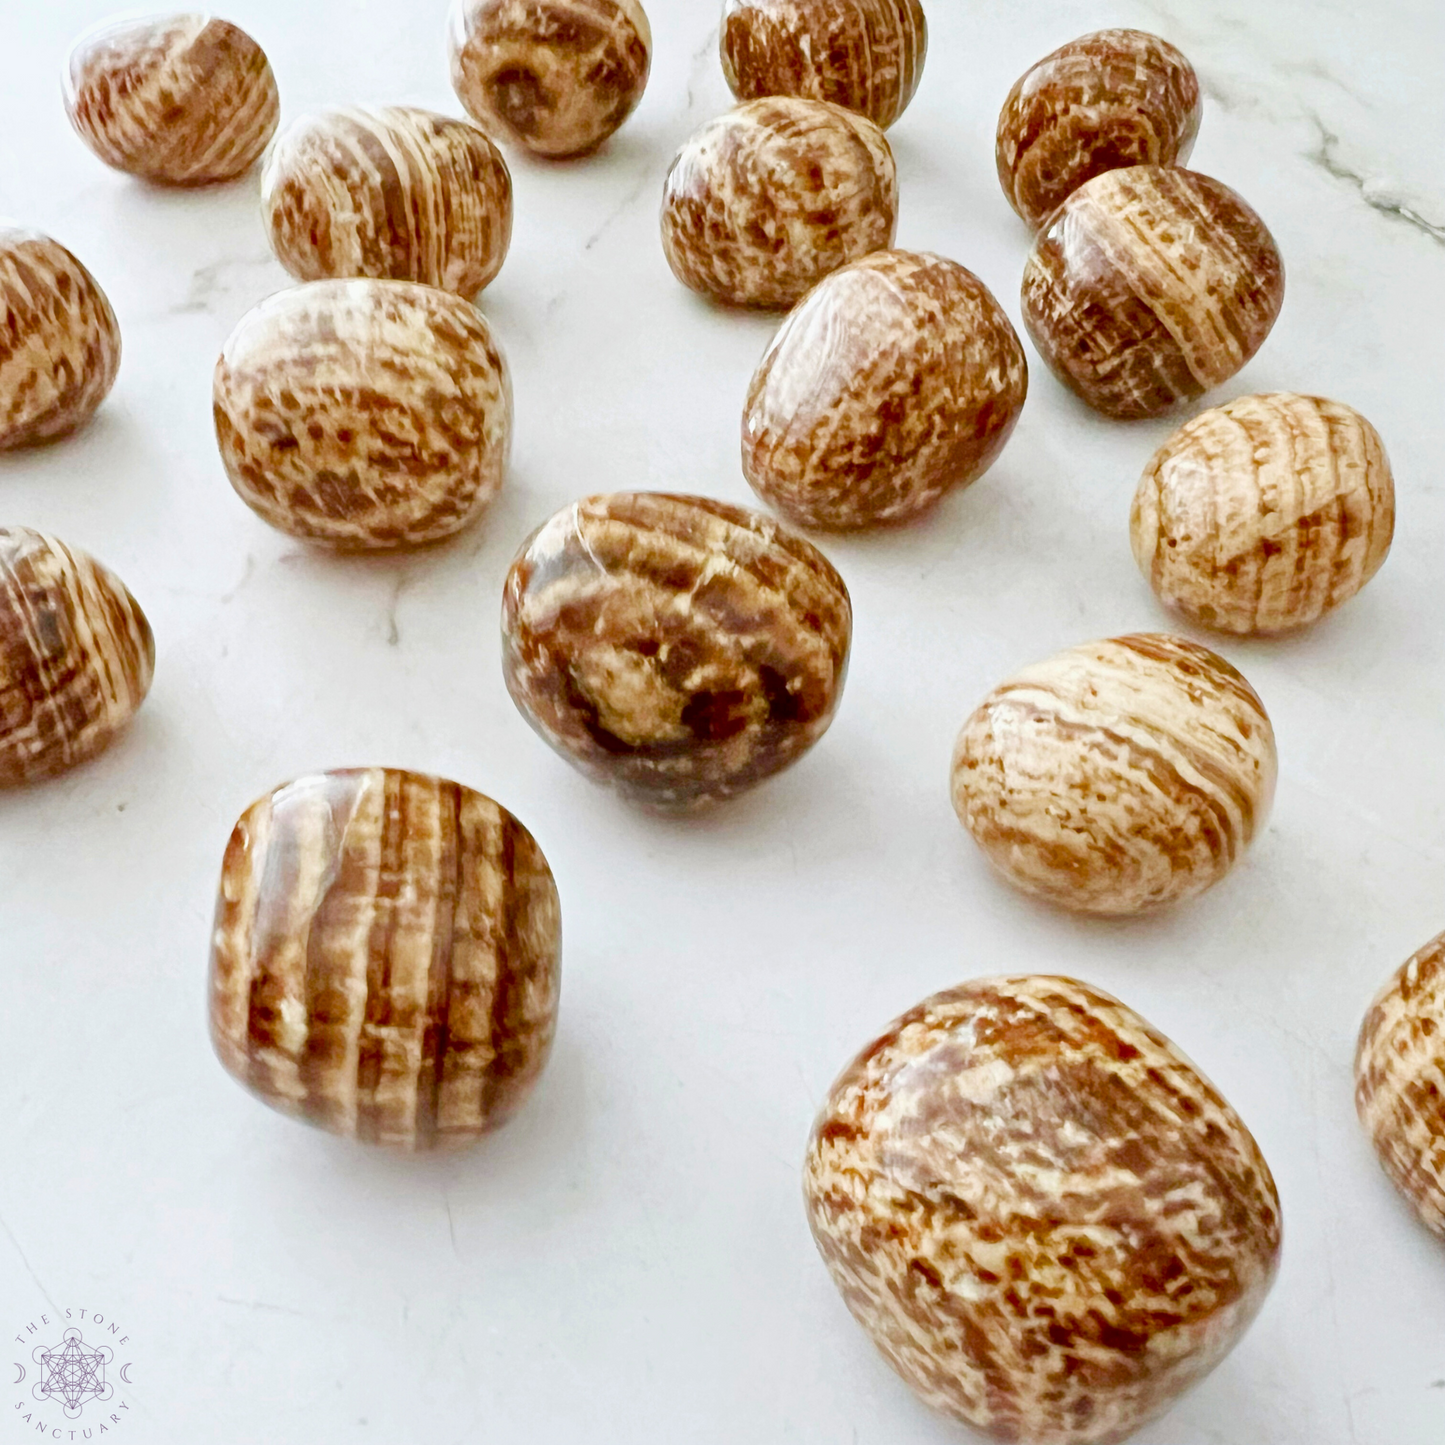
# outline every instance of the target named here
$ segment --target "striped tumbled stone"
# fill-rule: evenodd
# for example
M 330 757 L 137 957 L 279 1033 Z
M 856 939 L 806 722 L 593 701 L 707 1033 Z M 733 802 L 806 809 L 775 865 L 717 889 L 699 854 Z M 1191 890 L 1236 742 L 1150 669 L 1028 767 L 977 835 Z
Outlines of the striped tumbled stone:
M 1153 417 L 1198 398 L 1236 375 L 1258 351 L 1278 318 L 1285 294 L 1284 265 L 1275 241 L 1259 216 L 1231 189 L 1210 177 L 1171 166 L 1143 165 L 1103 172 L 1072 192 L 1036 240 L 1026 265 L 1022 288 L 1023 319 L 1041 355 L 1061 382 L 1102 414 L 1121 419 Z
M 814 1128 L 803 1170 L 806 1206 L 815 1241 L 847 1306 L 893 1367 L 928 1404 L 1000 1441 L 1044 1445 L 1113 1445 L 1156 1416 L 1225 1357 L 1260 1309 L 1276 1274 L 1281 1242 L 1280 1205 L 1270 1170 L 1242 1118 L 1176 1046 L 1132 1010 L 1098 988 L 1064 977 L 985 978 L 931 997 L 897 1020 L 853 1061 L 834 1084 Z
M 49 536 L 23 528 L 0 528 L 0 787 L 23 783 L 55 775 L 100 753 L 126 727 L 149 691 L 155 659 L 153 635 L 144 613 L 118 577 L 87 554 Z
M 851 639 L 851 605 L 844 581 L 813 544 L 764 516 L 709 499 L 657 493 L 620 493 L 586 498 L 558 512 L 529 539 L 509 572 L 503 602 L 503 664 L 507 687 L 522 713 L 545 741 L 590 776 L 658 808 L 689 807 L 741 793 L 795 761 L 827 731 L 842 693 Z
M 486 135 L 473 124 L 412 107 L 348 108 L 319 111 L 294 120 L 276 140 L 262 174 L 262 208 L 277 259 L 299 280 L 362 276 L 408 280 L 439 287 L 470 298 L 495 279 L 509 248 L 513 220 L 511 178 L 503 157 Z
M 1235 667 L 1205 647 L 1165 634 L 1134 634 L 1075 647 L 1021 671 L 990 694 L 963 726 L 953 756 L 952 797 L 958 815 L 994 866 L 1020 889 L 1065 907 L 1092 914 L 1132 914 L 1195 896 L 1223 878 L 1264 825 L 1273 796 L 1277 766 L 1273 728 L 1258 695 Z
M 1200 624 L 1237 634 L 1274 633 L 1309 623 L 1355 595 L 1383 564 L 1393 539 L 1395 516 L 1394 480 L 1382 441 L 1372 425 L 1350 406 L 1320 398 L 1286 393 L 1243 397 L 1195 417 L 1176 432 L 1152 458 L 1140 482 L 1131 514 L 1131 542 L 1136 560 L 1159 598 Z
M 1356 1104 L 1359 1118 L 1369 1134 L 1387 1175 L 1430 1230 L 1445 1239 L 1445 935 L 1440 935 L 1409 959 L 1375 998 L 1361 1027 L 1355 1064 Z
M 259 800 L 240 818 L 225 851 L 211 956 L 210 1014 L 213 1045 L 227 1070 L 268 1104 L 338 1134 L 410 1150 L 465 1144 L 503 1123 L 528 1094 L 545 1064 L 554 1034 L 560 982 L 560 911 L 552 873 L 531 834 L 499 804 L 457 783 L 401 770 L 371 767 L 302 777 Z

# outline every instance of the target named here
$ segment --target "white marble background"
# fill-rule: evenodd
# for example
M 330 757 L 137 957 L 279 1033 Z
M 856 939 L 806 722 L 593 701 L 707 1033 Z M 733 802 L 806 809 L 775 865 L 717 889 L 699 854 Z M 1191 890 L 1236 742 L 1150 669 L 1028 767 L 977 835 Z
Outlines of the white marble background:
M 525 532 L 575 494 L 619 487 L 693 489 L 748 503 L 735 437 L 743 390 L 773 322 L 714 312 L 672 281 L 655 234 L 660 181 L 675 146 L 729 100 L 715 54 L 715 0 L 649 0 L 657 40 L 651 89 L 634 119 L 598 159 L 566 168 L 515 162 L 517 229 L 508 265 L 482 301 L 511 354 L 518 398 L 515 460 L 505 497 L 477 530 L 426 556 L 375 561 L 331 559 L 267 530 L 226 487 L 210 433 L 209 382 L 216 351 L 243 310 L 283 283 L 256 216 L 256 179 L 204 194 L 164 195 L 106 171 L 68 132 L 56 78 L 71 35 L 109 10 L 105 0 L 0 0 L 0 212 L 56 234 L 89 264 L 115 301 L 126 343 L 118 389 L 88 432 L 52 449 L 0 459 L 0 520 L 52 529 L 115 565 L 147 608 L 160 642 L 156 687 L 133 733 L 99 763 L 49 786 L 0 796 L 0 1341 L 40 1314 L 84 1306 L 123 1321 L 134 1363 L 121 1435 L 147 1445 L 468 1442 L 558 1445 L 942 1445 L 960 1433 L 916 1404 L 847 1317 L 807 1239 L 796 1175 L 811 1114 L 838 1067 L 894 1015 L 937 987 L 994 971 L 1071 970 L 1120 994 L 1186 1047 L 1242 1110 L 1276 1170 L 1288 1220 L 1284 1271 L 1242 1348 L 1139 1445 L 1437 1445 L 1445 1436 L 1445 1255 L 1391 1194 L 1353 1120 L 1349 1071 L 1355 1028 L 1377 983 L 1445 923 L 1445 637 L 1440 422 L 1445 359 L 1445 26 L 1438 0 L 931 1 L 932 46 L 918 99 L 892 134 L 902 178 L 901 245 L 942 250 L 980 272 L 1014 316 L 1026 239 L 993 178 L 993 121 L 1011 79 L 1055 44 L 1108 23 L 1153 27 L 1182 46 L 1203 72 L 1209 101 L 1194 164 L 1242 190 L 1272 225 L 1289 264 L 1289 296 L 1276 334 L 1223 396 L 1284 387 L 1334 394 L 1373 418 L 1397 466 L 1400 526 L 1393 558 L 1362 598 L 1301 638 L 1227 646 L 1274 712 L 1284 768 L 1273 823 L 1247 866 L 1197 906 L 1135 925 L 1091 925 L 1032 906 L 994 881 L 950 813 L 945 782 L 953 733 L 983 692 L 1014 666 L 1089 637 L 1165 622 L 1128 554 L 1126 509 L 1143 462 L 1171 424 L 1113 426 L 1084 413 L 1038 365 L 1019 432 L 991 475 L 910 532 L 826 544 L 854 590 L 858 634 L 847 698 L 827 742 L 776 784 L 701 820 L 660 823 L 586 784 L 534 739 L 501 688 L 496 631 L 500 578 Z M 212 1061 L 204 1027 L 204 973 L 216 870 L 231 821 L 254 796 L 299 771 L 375 761 L 443 772 L 497 796 L 533 828 L 558 873 L 567 929 L 562 1033 L 538 1096 L 506 1131 L 465 1158 L 384 1158 L 301 1129 L 249 1100 Z M 321 103 L 409 101 L 454 111 L 443 55 L 444 0 L 238 0 L 226 10 L 269 49 L 289 116 Z M 0 1442 L 21 1437 L 14 1387 L 0 1386 Z

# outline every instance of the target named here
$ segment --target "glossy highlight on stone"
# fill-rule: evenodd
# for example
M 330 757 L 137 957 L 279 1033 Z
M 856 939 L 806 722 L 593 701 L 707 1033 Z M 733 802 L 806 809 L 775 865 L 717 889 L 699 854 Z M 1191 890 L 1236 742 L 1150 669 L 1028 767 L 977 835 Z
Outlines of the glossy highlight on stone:
M 748 100 L 770 95 L 785 95 L 830 102 L 865 115 L 885 130 L 903 113 L 918 87 L 927 51 L 927 26 L 920 0 L 726 0 L 720 34 L 720 53 L 725 78 L 737 99 Z
M 898 194 L 895 162 L 883 132 L 866 118 L 825 102 L 785 97 L 770 97 L 744 103 L 703 126 L 679 151 L 666 178 L 661 218 L 664 253 L 675 275 L 688 287 L 724 305 L 780 309 L 790 307 L 823 277 L 848 262 L 892 244 L 897 216 Z
M 555 1030 L 560 984 L 560 909 L 552 873 L 532 836 L 506 809 L 473 790 L 442 779 L 396 769 L 368 768 L 307 775 L 253 803 L 237 823 L 225 852 L 210 956 L 210 1023 L 213 1046 L 227 1071 L 268 1105 L 338 1135 L 409 1150 L 465 1145 L 503 1124 L 530 1092 L 545 1065 Z
M 1089 34 L 1060 47 L 1028 70 L 1013 86 L 998 121 L 996 152 L 998 175 L 1006 198 L 1031 229 L 1038 230 L 1075 189 L 1103 171 L 1139 165 L 1183 165 L 1189 159 L 1201 122 L 1202 100 L 1198 76 L 1180 50 L 1157 36 L 1136 30 L 1114 29 Z
M 1134 557 L 1160 599 L 1199 624 L 1237 634 L 1270 634 L 1308 624 L 1356 594 L 1382 566 L 1394 533 L 1395 503 L 1392 473 L 1380 436 L 1366 419 L 1346 405 L 1320 398 L 1285 393 L 1243 397 L 1193 418 L 1162 446 L 1144 472 L 1133 503 L 1130 531 Z
M 23 528 L 0 528 L 0 788 L 49 778 L 94 757 L 112 743 L 128 725 L 149 691 L 155 662 L 154 638 L 144 613 L 119 578 L 86 553 L 42 533 Z
M 1036 347 L 1058 379 L 1098 412 L 1116 419 L 1152 418 L 1204 395 L 1236 375 L 1258 351 L 1275 323 L 1284 300 L 1284 267 L 1277 246 L 1262 220 L 1236 193 L 1212 178 L 1178 168 L 1148 165 L 1107 171 L 1075 190 L 1037 238 L 1026 265 L 1022 289 L 1023 317 Z
M 1355 1061 L 1355 1098 L 1358 1117 L 1371 1138 L 1385 1172 L 1428 1229 L 1445 1240 L 1445 935 L 1440 935 L 1409 959 L 1375 998 L 1362 1024 Z
M 472 298 L 497 276 L 510 244 L 513 217 L 512 184 L 506 162 L 487 136 L 474 125 L 413 107 L 349 108 L 319 111 L 298 118 L 283 131 L 268 156 L 262 177 L 262 208 L 277 259 L 299 281 L 358 276 L 410 280 Z
M 223 464 L 239 496 L 272 526 L 305 540 L 345 549 L 378 549 L 420 544 L 451 536 L 479 516 L 500 490 L 510 444 L 512 397 L 506 361 L 486 319 L 470 303 L 450 293 L 411 282 L 361 279 L 312 282 L 274 295 L 246 315 L 232 333 L 217 364 L 213 386 L 215 426 Z
M 642 99 L 651 65 L 651 30 L 640 0 L 453 0 L 448 25 L 452 85 L 467 112 L 495 139 L 543 157 L 567 158 L 592 152 L 619 128 Z
M 744 476 L 759 495 L 798 525 L 829 529 L 853 529 L 908 521 L 931 508 L 945 493 L 972 483 L 992 465 L 1014 429 L 1027 393 L 1027 365 L 1021 344 L 1005 313 L 983 283 L 963 266 L 934 254 L 890 250 L 875 252 L 826 276 L 789 315 L 760 363 L 748 393 L 741 426 Z
M 72 126 L 95 154 L 109 166 L 157 184 L 187 186 L 231 180 L 243 174 L 258 160 L 275 130 L 280 112 L 277 85 L 265 53 L 251 37 L 230 22 L 203 14 L 187 13 L 108 21 L 83 35 L 72 48 L 65 74 L 65 104 Z
M 896 1021 L 835 1082 L 813 1130 L 804 1171 L 805 1203 L 816 1244 L 847 1306 L 890 1364 L 927 1404 L 999 1441 L 1035 1445 L 1114 1445 L 1158 1415 L 1230 1353 L 1260 1309 L 1277 1271 L 1281 1242 L 1280 1204 L 1270 1170 L 1239 1114 L 1173 1044 L 1130 1008 L 1102 991 L 1067 977 L 1026 976 L 982 979 L 933 996 Z
M 1272 725 L 1256 692 L 1233 666 L 1206 647 L 1166 634 L 1133 634 L 1071 648 L 1021 671 L 993 691 L 966 722 L 954 750 L 951 793 L 956 812 L 994 867 L 1018 888 L 1059 906 L 1096 915 L 1131 915 L 1194 897 L 1223 879 L 1266 823 L 1278 770 Z
M 0 316 L 4 322 L 3 344 L 0 348 L 0 451 L 61 438 L 87 422 L 111 390 L 120 368 L 121 338 L 116 317 L 102 288 L 73 254 L 53 239 L 34 231 L 0 224 Z
M 503 606 L 503 665 L 507 687 L 519 709 L 544 741 L 595 781 L 614 786 L 633 800 L 664 809 L 687 808 L 740 794 L 799 759 L 827 730 L 842 693 L 851 638 L 851 607 L 846 586 L 826 558 L 808 542 L 766 517 L 706 498 L 655 493 L 624 493 L 587 498 L 561 510 L 528 540 L 507 576 Z

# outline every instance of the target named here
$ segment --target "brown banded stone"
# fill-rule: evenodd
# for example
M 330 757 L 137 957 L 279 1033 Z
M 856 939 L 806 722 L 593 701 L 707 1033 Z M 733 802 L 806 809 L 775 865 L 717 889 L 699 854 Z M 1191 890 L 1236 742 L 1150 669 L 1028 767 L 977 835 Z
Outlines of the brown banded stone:
M 1280 1205 L 1270 1170 L 1240 1116 L 1174 1044 L 1110 994 L 1066 977 L 987 978 L 935 995 L 900 1018 L 858 1055 L 833 1086 L 810 1138 L 804 1172 L 805 1205 L 816 1244 L 848 1308 L 889 1362 L 926 1403 L 1000 1441 L 1032 1445 L 1113 1445 L 1162 1412 L 1225 1357 L 1258 1313 L 1276 1274 L 1281 1244 Z
M 1196 896 L 1225 877 L 1266 822 L 1274 791 L 1278 764 L 1272 725 L 1258 696 L 1235 667 L 1206 647 L 1164 634 L 1134 634 L 1072 648 L 1017 673 L 991 693 L 963 726 L 953 755 L 952 796 L 956 812 L 992 864 L 1021 890 L 1067 908 L 1099 915 L 1133 914 Z
M 1065 44 L 1029 69 L 1013 86 L 999 117 L 996 147 L 997 172 L 1006 198 L 1031 229 L 1038 230 L 1074 190 L 1103 171 L 1146 164 L 1183 165 L 1189 159 L 1201 122 L 1202 100 L 1198 77 L 1183 53 L 1161 38 L 1138 30 L 1112 29 L 1090 34 Z
M 23 528 L 0 528 L 0 788 L 51 777 L 99 754 L 126 728 L 150 689 L 155 659 L 153 636 L 144 613 L 119 578 L 87 554 L 49 536 Z
M 794 762 L 827 731 L 842 692 L 851 637 L 851 608 L 846 586 L 826 558 L 808 542 L 763 516 L 705 498 L 651 493 L 627 493 L 587 498 L 557 512 L 525 545 L 507 577 L 503 607 L 503 664 L 508 690 L 539 736 L 587 775 L 657 808 L 685 808 L 738 794 Z
M 218 361 L 213 385 L 215 429 L 226 472 L 241 498 L 271 525 L 298 537 L 339 548 L 374 549 L 419 544 L 451 536 L 479 516 L 501 488 L 510 442 L 512 399 L 506 360 L 487 322 L 469 301 L 432 287 L 395 280 L 357 279 L 311 282 L 274 295 L 247 314 L 232 333 Z
M 1038 350 L 1059 380 L 1103 415 L 1120 419 L 1151 418 L 1199 397 L 1235 376 L 1259 350 L 1278 317 L 1284 298 L 1284 267 L 1277 246 L 1262 220 L 1234 191 L 1209 177 L 1178 168 L 1151 165 L 1106 171 L 1074 190 L 1035 241 L 1025 269 L 1022 292 L 1024 321 Z
M 283 786 L 253 804 L 238 821 L 225 851 L 209 969 L 212 1042 L 226 1070 L 268 1105 L 333 1133 L 408 1150 L 467 1144 L 505 1122 L 532 1089 L 546 1062 L 555 1029 L 560 983 L 560 910 L 552 873 L 532 836 L 504 807 L 457 783 L 397 769 L 369 768 L 310 775 Z
M 664 252 L 675 275 L 687 286 L 723 304 L 780 309 L 792 306 L 818 281 L 847 262 L 891 245 L 897 218 L 897 176 L 892 152 L 882 131 L 867 118 L 825 102 L 787 97 L 767 97 L 742 104 L 702 127 L 678 152 L 665 181 L 661 220 Z
M 735 96 L 744 101 L 770 95 L 786 95 L 830 102 L 865 115 L 885 130 L 898 119 L 912 99 L 921 77 L 927 50 L 927 26 L 920 0 L 726 0 L 720 35 L 720 49 L 724 75 Z
M 158 184 L 188 186 L 231 180 L 247 171 L 260 157 L 275 130 L 280 112 L 277 85 L 265 53 L 249 35 L 229 22 L 208 15 L 190 13 L 110 21 L 82 35 L 71 50 L 65 76 L 65 106 L 74 129 L 97 156 L 109 166 Z
M 1445 935 L 1440 935 L 1409 959 L 1375 998 L 1362 1024 L 1355 1061 L 1355 1097 L 1358 1116 L 1372 1141 L 1385 1172 L 1428 1229 L 1445 1240 Z
M 1356 594 L 1383 565 L 1393 538 L 1395 515 L 1394 481 L 1383 445 L 1372 424 L 1345 404 L 1286 393 L 1243 397 L 1193 418 L 1162 446 L 1143 473 L 1131 512 L 1131 543 L 1136 560 L 1159 598 L 1199 624 L 1238 634 L 1269 634 L 1308 624 Z
M 72 253 L 51 238 L 30 230 L 0 225 L 0 356 L 0 451 L 63 437 L 88 421 L 112 388 L 119 370 L 122 341 L 116 317 L 102 288 Z
M 892 250 L 875 252 L 826 276 L 792 311 L 761 361 L 748 393 L 742 421 L 743 474 L 757 493 L 799 526 L 851 529 L 908 521 L 930 508 L 948 491 L 971 484 L 992 465 L 1014 429 L 1027 393 L 1027 365 L 1021 344 L 1008 318 L 984 284 L 963 266 L 935 255 Z
M 651 66 L 651 30 L 640 0 L 453 0 L 449 20 L 449 49 L 452 84 L 466 111 L 495 139 L 543 157 L 564 158 L 591 153 L 619 128 L 642 99 Z
M 371 277 L 417 281 L 472 298 L 498 275 L 510 243 L 513 215 L 511 178 L 503 157 L 485 134 L 472 124 L 411 107 L 347 108 L 314 112 L 294 120 L 276 140 L 262 174 L 262 206 L 276 258 L 300 281 L 339 277 Z

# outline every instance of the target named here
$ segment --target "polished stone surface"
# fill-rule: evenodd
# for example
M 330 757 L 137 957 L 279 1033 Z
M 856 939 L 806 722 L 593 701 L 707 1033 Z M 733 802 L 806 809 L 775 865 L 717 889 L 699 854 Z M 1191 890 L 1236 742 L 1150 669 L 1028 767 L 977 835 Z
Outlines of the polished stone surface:
M 368 768 L 309 775 L 278 788 L 245 810 L 226 845 L 218 892 L 210 964 L 210 1023 L 213 1046 L 227 1071 L 270 1106 L 338 1135 L 407 1151 L 466 1146 L 507 1121 L 535 1086 L 553 1045 L 560 992 L 561 915 L 554 877 L 533 837 L 505 808 L 475 791 L 446 780 L 396 769 Z
M 1023 349 L 1007 315 L 987 287 L 965 267 L 937 255 L 892 250 L 873 253 L 825 277 L 791 313 L 767 349 L 749 388 L 742 419 L 742 472 L 758 495 L 798 526 L 847 531 L 908 521 L 932 509 L 945 494 L 974 482 L 994 463 L 1016 426 L 1027 393 L 1028 371 Z
M 895 1021 L 842 1072 L 819 1112 L 804 1162 L 805 1199 L 814 1240 L 846 1304 L 891 1365 L 928 1404 L 998 1441 L 1031 1445 L 1110 1445 L 1128 1438 L 1218 1365 L 1257 1316 L 1279 1267 L 1282 1227 L 1279 1195 L 1260 1148 L 1240 1116 L 1173 1043 L 1117 998 L 1074 979 L 1036 975 L 980 979 L 934 995 Z
M 1441 1430 L 1441 1247 L 1395 1194 L 1353 1114 L 1351 1062 L 1361 1018 L 1377 986 L 1445 923 L 1445 628 L 1437 627 L 1445 523 L 1435 419 L 1445 362 L 1445 187 L 1438 162 L 1445 16 L 1418 0 L 1359 7 L 1245 0 L 1050 0 L 929 5 L 929 62 L 910 108 L 888 131 L 901 178 L 897 245 L 954 259 L 985 281 L 1020 333 L 1033 376 L 1019 426 L 990 472 L 908 529 L 819 539 L 851 590 L 856 617 L 846 697 L 825 740 L 768 785 L 701 815 L 662 820 L 586 780 L 539 743 L 502 686 L 499 598 L 509 564 L 533 527 L 584 494 L 645 489 L 697 492 L 758 508 L 738 463 L 746 388 L 782 317 L 717 310 L 673 279 L 657 235 L 662 177 L 680 144 L 733 102 L 717 56 L 722 0 L 652 0 L 654 70 L 637 112 L 593 158 L 559 167 L 511 151 L 516 229 L 505 267 L 479 299 L 516 382 L 515 450 L 505 486 L 482 523 L 427 551 L 343 557 L 278 533 L 237 501 L 220 467 L 209 382 L 221 346 L 247 309 L 289 284 L 260 220 L 257 170 L 233 187 L 160 192 L 105 169 L 71 133 L 56 87 L 70 42 L 120 0 L 8 5 L 0 213 L 57 238 L 90 267 L 119 314 L 126 352 L 114 391 L 86 428 L 54 446 L 0 454 L 0 520 L 60 535 L 124 577 L 156 629 L 157 678 L 131 728 L 90 765 L 0 800 L 0 1305 L 8 1335 L 55 1302 L 113 1311 L 136 1340 L 136 1445 L 476 1442 L 490 1445 L 962 1445 L 961 1428 L 918 1403 L 847 1314 L 809 1240 L 796 1176 L 808 1125 L 839 1068 L 874 1031 L 917 1001 L 976 974 L 1074 973 L 1122 998 L 1195 1057 L 1248 1123 L 1279 1181 L 1287 1233 L 1279 1279 L 1250 1334 L 1210 1377 L 1134 1438 L 1138 1445 L 1437 1445 Z M 1017 288 L 1030 236 L 1001 193 L 992 160 L 997 113 L 1015 77 L 1061 43 L 1106 23 L 1154 30 L 1189 55 L 1206 90 L 1193 165 L 1231 185 L 1264 213 L 1289 265 L 1290 302 L 1255 361 L 1203 405 L 1282 390 L 1339 398 L 1385 438 L 1400 489 L 1400 526 L 1388 564 L 1352 602 L 1285 638 L 1221 640 L 1165 612 L 1132 560 L 1127 511 L 1142 468 L 1188 415 L 1123 426 L 1094 415 L 1047 374 L 1023 331 Z M 445 775 L 501 801 L 527 824 L 554 868 L 566 913 L 566 981 L 555 1053 L 523 1115 L 472 1150 L 402 1159 L 302 1128 L 252 1100 L 217 1067 L 204 1032 L 204 966 L 220 852 L 240 811 L 285 778 L 372 761 Z M 1276 806 L 1246 865 L 1189 905 L 1125 923 L 1086 922 L 1003 887 L 951 812 L 943 783 L 952 735 L 993 682 L 1074 642 L 1175 627 L 1227 654 L 1267 701 L 1282 751 Z M 409 104 L 461 117 L 447 74 L 442 6 L 380 0 L 251 0 L 227 13 L 265 45 L 281 85 L 285 121 L 326 106 Z

